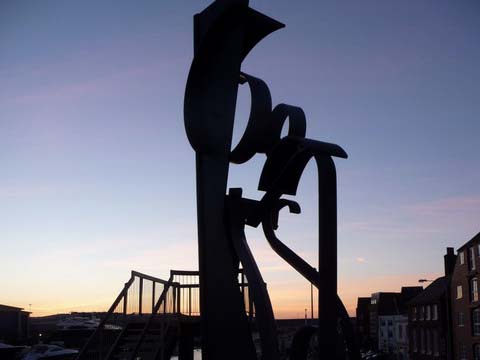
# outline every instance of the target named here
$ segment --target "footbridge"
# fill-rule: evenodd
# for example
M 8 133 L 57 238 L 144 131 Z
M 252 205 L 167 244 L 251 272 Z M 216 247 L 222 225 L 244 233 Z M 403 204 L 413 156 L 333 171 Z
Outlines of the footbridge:
M 193 359 L 194 338 L 200 335 L 199 271 L 171 270 L 169 279 L 165 280 L 135 271 L 131 271 L 131 276 L 124 286 L 95 331 L 77 356 L 77 360 L 157 360 L 170 359 L 177 348 L 179 358 L 183 360 Z M 254 306 L 249 294 L 248 283 L 242 269 L 238 274 L 238 286 L 244 300 L 245 310 L 249 319 L 253 322 L 255 315 Z

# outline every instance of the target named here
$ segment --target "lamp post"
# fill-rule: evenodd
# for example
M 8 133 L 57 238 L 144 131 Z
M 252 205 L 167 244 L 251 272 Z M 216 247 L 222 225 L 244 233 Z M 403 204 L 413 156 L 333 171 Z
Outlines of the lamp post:
M 313 326 L 313 317 L 314 319 L 313 310 L 313 283 L 311 283 L 311 300 L 310 298 L 311 302 L 311 323 Z
M 425 279 L 419 279 L 418 282 L 421 283 L 429 282 L 433 282 L 435 280 Z

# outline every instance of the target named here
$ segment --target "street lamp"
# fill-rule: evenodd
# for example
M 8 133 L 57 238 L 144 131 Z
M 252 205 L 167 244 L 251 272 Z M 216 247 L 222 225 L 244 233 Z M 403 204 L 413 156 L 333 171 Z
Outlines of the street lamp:
M 421 283 L 429 282 L 433 282 L 435 280 L 423 279 L 419 279 L 418 282 Z

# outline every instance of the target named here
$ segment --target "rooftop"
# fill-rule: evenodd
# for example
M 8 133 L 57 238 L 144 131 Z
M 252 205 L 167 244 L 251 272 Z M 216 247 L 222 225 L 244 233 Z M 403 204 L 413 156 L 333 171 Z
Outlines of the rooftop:
M 458 247 L 457 251 L 460 251 L 467 247 L 468 247 L 473 243 L 480 242 L 480 232 L 473 237 L 473 238 L 468 241 L 463 245 L 459 248 Z
M 408 304 L 409 305 L 424 304 L 438 301 L 441 297 L 446 291 L 448 286 L 448 279 L 446 276 L 438 278 L 434 281 L 423 291 L 412 299 Z
M 21 311 L 24 309 L 22 308 L 6 305 L 0 304 L 0 312 L 3 311 Z

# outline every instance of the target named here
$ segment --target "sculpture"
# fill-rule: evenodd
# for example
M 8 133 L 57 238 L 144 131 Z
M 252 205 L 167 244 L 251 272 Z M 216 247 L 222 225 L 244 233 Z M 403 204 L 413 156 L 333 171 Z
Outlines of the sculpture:
M 281 103 L 273 108 L 269 90 L 265 82 L 258 78 L 241 72 L 241 63 L 253 47 L 268 34 L 279 29 L 285 25 L 250 8 L 247 0 L 217 0 L 194 17 L 194 56 L 187 82 L 184 105 L 184 117 L 187 136 L 196 153 L 198 234 L 202 351 L 203 359 L 256 359 L 257 357 L 238 284 L 237 275 L 240 262 L 245 271 L 254 303 L 263 359 L 274 360 L 279 358 L 275 321 L 268 293 L 245 237 L 244 225 L 257 226 L 261 224 L 268 242 L 279 255 L 319 289 L 319 328 L 305 328 L 295 336 L 291 358 L 297 359 L 305 358 L 310 337 L 318 331 L 319 354 L 324 359 L 334 359 L 344 355 L 338 355 L 339 338 L 337 328 L 338 318 L 342 319 L 342 332 L 345 339 L 345 349 L 350 359 L 359 359 L 347 313 L 337 294 L 336 174 L 332 157 L 346 158 L 347 154 L 340 146 L 305 138 L 306 120 L 302 108 Z M 283 194 L 295 195 L 300 178 L 307 163 L 312 157 L 317 162 L 319 181 L 319 257 L 318 272 L 281 242 L 275 235 L 279 212 L 284 206 L 294 213 L 300 213 L 299 204 L 282 198 Z M 229 162 L 243 164 L 257 153 L 265 153 L 267 157 L 260 179 L 259 189 L 266 193 L 260 201 L 242 198 L 241 189 L 231 189 L 226 196 Z M 231 145 L 238 84 L 248 84 L 251 94 L 251 109 L 247 128 L 238 145 L 231 151 Z M 289 121 L 288 135 L 281 139 L 281 130 L 288 117 Z

